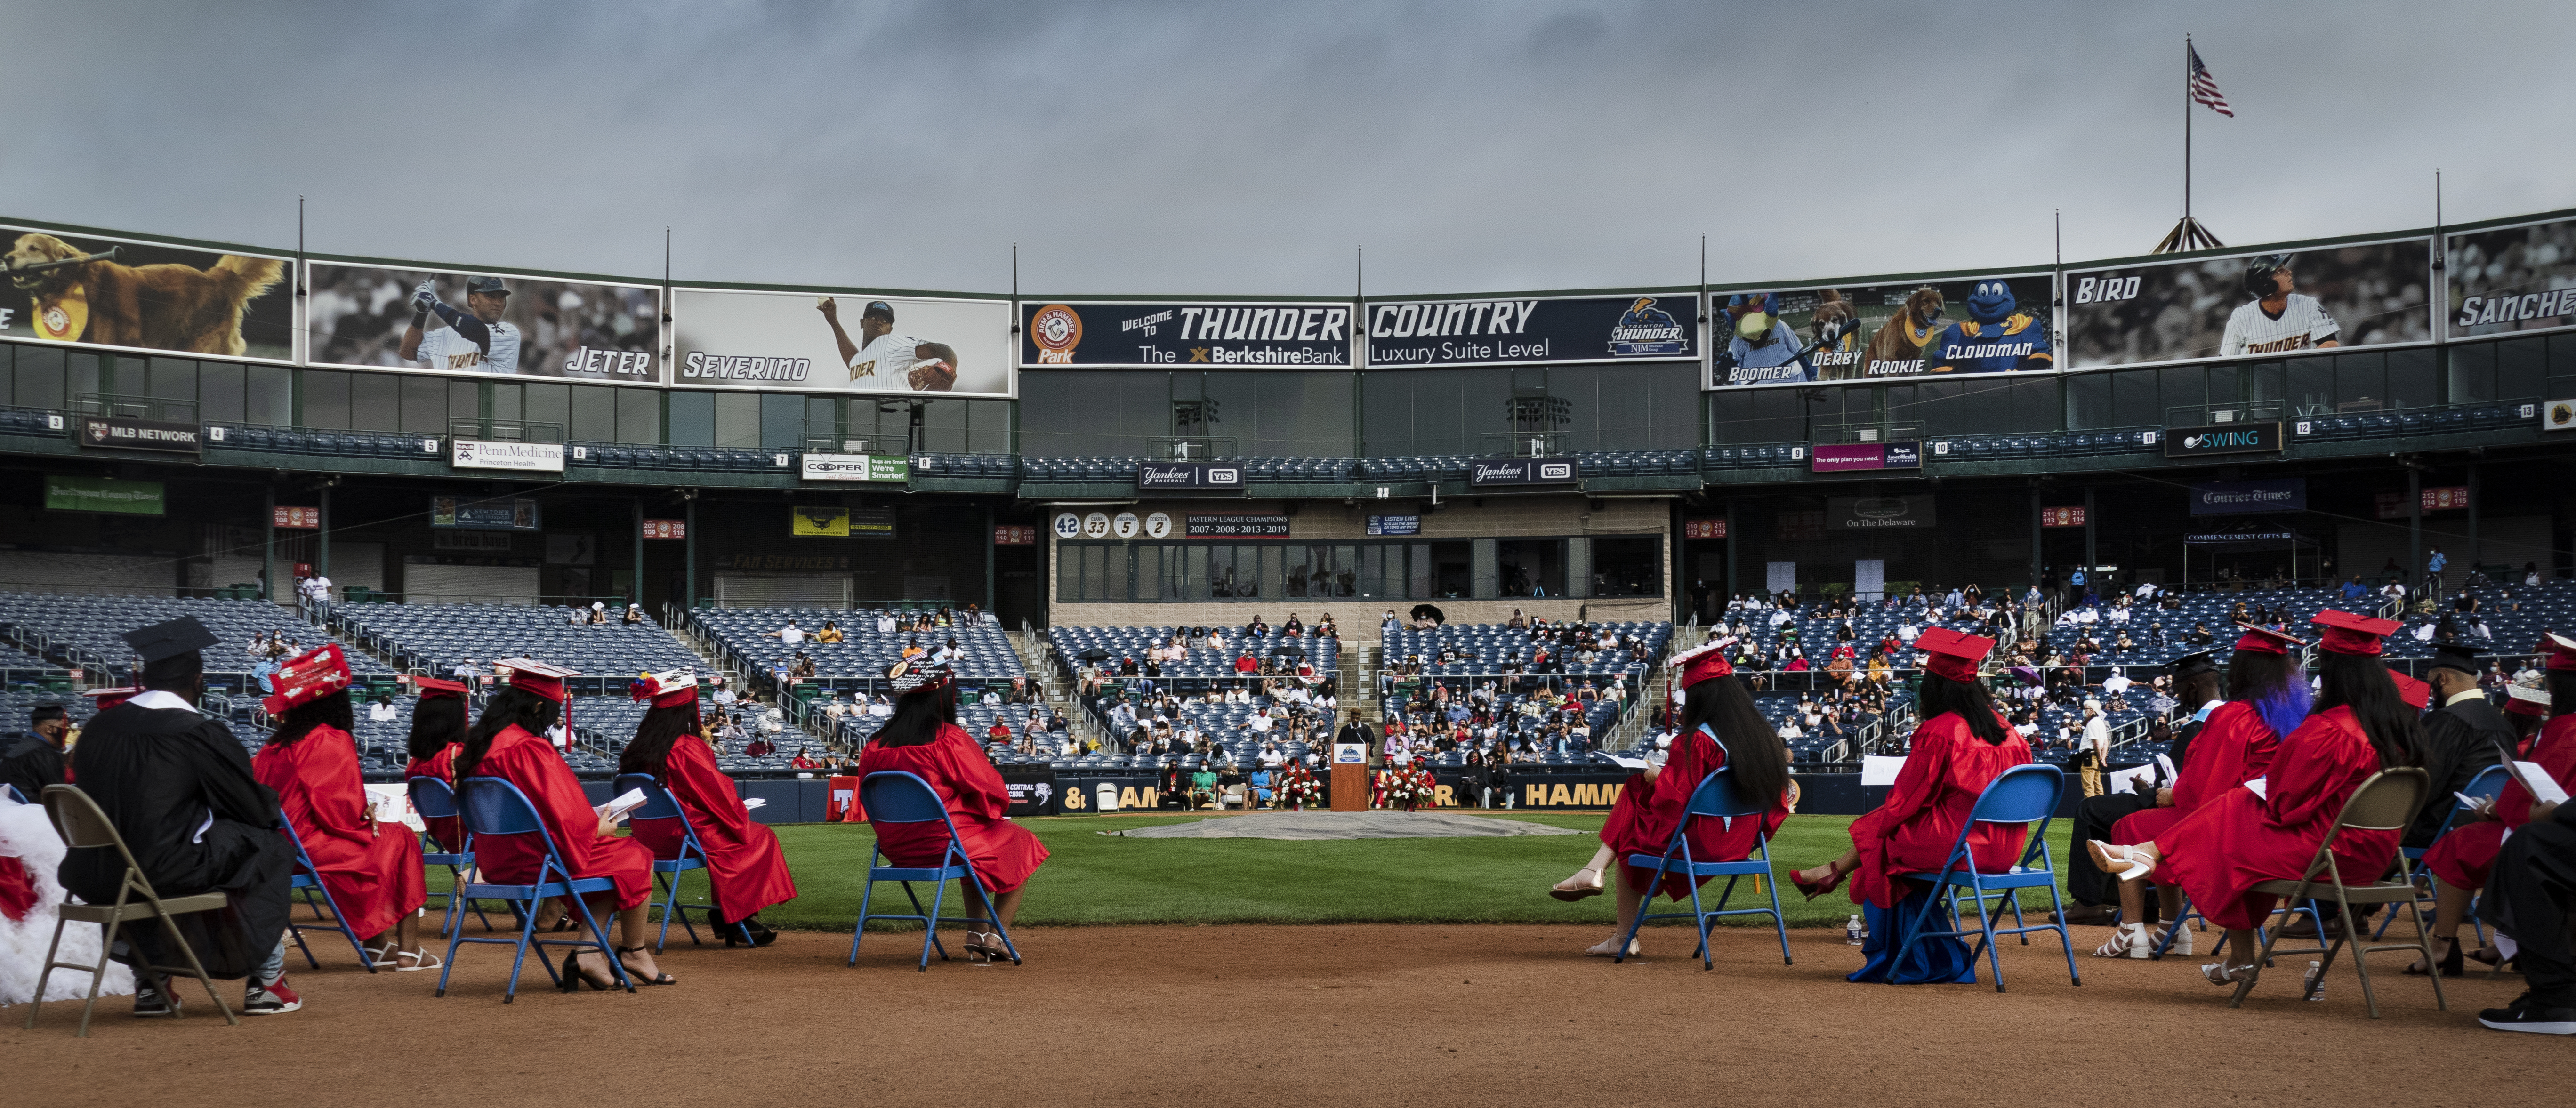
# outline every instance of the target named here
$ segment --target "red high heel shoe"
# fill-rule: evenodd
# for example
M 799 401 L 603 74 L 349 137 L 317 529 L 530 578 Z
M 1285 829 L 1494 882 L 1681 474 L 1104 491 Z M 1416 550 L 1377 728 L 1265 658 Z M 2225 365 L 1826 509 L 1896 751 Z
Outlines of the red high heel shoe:
M 1831 878 L 1822 882 L 1811 883 L 1801 876 L 1802 871 L 1793 870 L 1790 876 L 1793 885 L 1810 901 L 1838 889 L 1850 871 L 1836 870 Z

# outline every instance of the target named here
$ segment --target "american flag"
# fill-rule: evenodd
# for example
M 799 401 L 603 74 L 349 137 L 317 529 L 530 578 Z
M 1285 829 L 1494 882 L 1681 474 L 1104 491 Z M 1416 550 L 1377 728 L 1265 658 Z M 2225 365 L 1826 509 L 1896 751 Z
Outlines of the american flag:
M 2197 53 L 2196 47 L 2187 46 L 2189 57 L 2189 86 L 2191 98 L 2196 102 L 2212 109 L 2222 116 L 2233 118 L 2233 113 L 2210 72 Z

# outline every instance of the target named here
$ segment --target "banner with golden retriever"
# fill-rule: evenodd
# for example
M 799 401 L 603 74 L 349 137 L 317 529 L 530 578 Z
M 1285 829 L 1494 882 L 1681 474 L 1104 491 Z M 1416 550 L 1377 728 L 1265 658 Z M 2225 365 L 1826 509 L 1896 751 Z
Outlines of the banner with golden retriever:
M 10 284 L 0 303 L 0 337 L 149 352 L 179 352 L 230 358 L 288 361 L 294 357 L 293 299 L 285 284 L 291 260 L 269 255 L 222 252 L 136 239 L 100 237 L 0 224 L 0 239 L 9 245 L 0 262 Z
M 2065 275 L 2071 369 L 2166 363 L 2203 359 L 2275 356 L 2346 347 L 2432 342 L 2431 239 L 2412 238 L 2095 268 L 2070 271 Z
M 1008 398 L 1015 397 L 1014 310 L 1009 300 L 698 288 L 674 289 L 673 384 L 680 387 L 724 387 L 803 392 Z
M 569 280 L 492 271 L 410 269 L 308 260 L 307 363 L 314 366 L 480 375 L 545 377 L 605 384 L 661 385 L 661 289 L 653 285 Z
M 1745 290 L 1711 294 L 1711 388 L 1892 379 L 1945 374 L 2046 372 L 2056 369 L 2052 274 L 2038 273 L 1858 285 Z

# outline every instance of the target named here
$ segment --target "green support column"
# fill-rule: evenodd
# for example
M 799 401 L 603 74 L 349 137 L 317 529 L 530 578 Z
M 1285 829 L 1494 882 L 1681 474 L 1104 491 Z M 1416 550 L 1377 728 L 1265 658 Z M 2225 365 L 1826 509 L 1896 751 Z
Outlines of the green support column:
M 643 507 L 641 497 L 631 497 L 632 569 L 628 599 L 633 603 L 641 604 L 642 598 L 642 585 L 644 572 Z
M 318 524 L 316 543 L 316 560 L 314 564 L 314 575 L 327 578 L 329 574 L 330 536 L 332 523 L 331 504 L 331 486 L 325 483 L 319 491 Z
M 685 501 L 684 538 L 685 608 L 694 611 L 697 597 L 696 557 L 698 525 L 697 518 L 697 490 L 691 490 Z
M 264 506 L 262 518 L 263 546 L 262 599 L 274 602 L 276 589 L 275 556 L 275 530 L 274 523 L 276 503 L 275 490 L 273 483 L 263 487 Z

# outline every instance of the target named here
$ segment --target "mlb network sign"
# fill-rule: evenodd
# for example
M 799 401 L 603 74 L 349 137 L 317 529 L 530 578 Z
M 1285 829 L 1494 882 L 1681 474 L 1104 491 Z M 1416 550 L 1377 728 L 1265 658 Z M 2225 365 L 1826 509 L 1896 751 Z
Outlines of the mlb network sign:
M 1182 463 L 1144 463 L 1139 468 L 1136 480 L 1138 491 L 1190 489 L 1233 489 L 1243 487 L 1241 467 L 1231 464 Z
M 1578 479 L 1578 467 L 1572 457 L 1477 461 L 1471 464 L 1470 486 L 1574 483 Z
M 2282 424 L 2278 421 L 2224 424 L 2193 428 L 2171 428 L 2163 435 L 2166 458 L 2282 451 L 2283 447 Z

